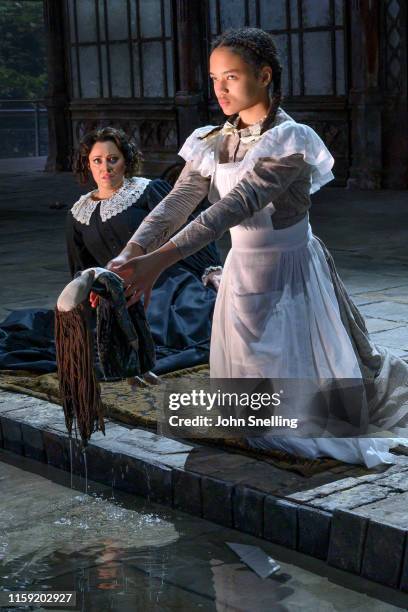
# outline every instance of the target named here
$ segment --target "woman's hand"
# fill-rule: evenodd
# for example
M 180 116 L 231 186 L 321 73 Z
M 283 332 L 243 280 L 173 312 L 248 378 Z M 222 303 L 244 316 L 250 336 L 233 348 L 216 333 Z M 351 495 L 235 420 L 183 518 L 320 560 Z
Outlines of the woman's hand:
M 125 286 L 125 295 L 128 299 L 128 307 L 138 301 L 144 294 L 144 306 L 146 310 L 150 300 L 152 288 L 158 277 L 165 268 L 165 267 L 155 252 L 151 254 L 140 256 L 130 260 L 120 266 L 116 267 L 112 270 L 122 278 Z
M 107 263 L 106 268 L 111 271 L 116 272 L 116 268 L 120 267 L 130 261 L 130 260 L 145 254 L 143 248 L 136 243 L 130 242 L 123 248 L 120 254 L 111 260 Z
M 99 301 L 99 297 L 95 292 L 91 291 L 89 297 L 89 301 L 92 308 L 96 308 L 98 305 Z
M 159 249 L 146 255 L 141 255 L 126 259 L 127 255 L 124 251 L 116 258 L 109 263 L 109 269 L 119 275 L 122 279 L 126 288 L 125 295 L 130 298 L 127 305 L 130 306 L 139 300 L 144 294 L 144 307 L 147 309 L 150 299 L 152 288 L 157 279 L 163 271 L 181 258 L 180 253 L 175 245 L 170 241 Z M 124 253 L 123 263 L 119 260 Z
M 210 273 L 207 278 L 207 285 L 212 285 L 217 293 L 220 285 L 222 274 L 222 270 L 218 270 Z
M 137 265 L 136 262 L 136 258 L 144 255 L 143 248 L 136 243 L 128 242 L 121 252 L 121 253 L 107 263 L 106 268 L 111 271 L 114 272 L 120 276 L 124 282 L 126 289 L 125 295 L 129 295 L 130 270 Z M 131 298 L 128 302 L 128 307 L 139 300 Z M 149 294 L 145 300 L 145 308 L 147 308 L 149 298 Z M 122 267 L 124 267 L 124 271 L 120 272 Z
M 210 285 L 218 292 L 221 280 L 222 274 L 222 266 L 218 265 L 219 266 L 210 266 L 205 269 L 201 279 L 205 287 Z

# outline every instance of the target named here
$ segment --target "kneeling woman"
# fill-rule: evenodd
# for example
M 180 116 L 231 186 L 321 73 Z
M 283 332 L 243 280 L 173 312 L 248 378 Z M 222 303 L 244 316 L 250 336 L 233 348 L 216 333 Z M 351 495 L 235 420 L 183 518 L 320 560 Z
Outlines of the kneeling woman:
M 91 175 L 97 186 L 95 190 L 80 197 L 69 212 L 67 222 L 67 246 L 70 271 L 73 277 L 78 271 L 95 266 L 103 267 L 113 258 L 118 255 L 147 215 L 170 192 L 171 187 L 166 181 L 133 176 L 139 167 L 140 155 L 133 144 L 123 131 L 109 127 L 89 132 L 82 140 L 75 157 L 74 170 L 84 185 Z M 203 285 L 202 277 L 215 280 L 216 270 L 220 263 L 218 251 L 212 242 L 190 257 L 168 268 L 161 276 L 152 294 L 147 314 L 156 346 L 157 357 L 156 374 L 206 362 L 208 358 L 212 314 L 216 295 L 214 289 Z M 205 208 L 205 199 L 200 207 Z
M 332 437 L 319 437 L 310 430 L 309 437 L 278 437 L 271 431 L 250 441 L 254 446 L 280 449 L 310 457 L 327 455 L 352 463 L 365 463 L 369 466 L 392 459 L 388 449 L 402 441 L 379 437 L 387 429 L 408 426 L 408 365 L 371 342 L 363 320 L 338 277 L 332 260 L 323 244 L 313 235 L 309 222 L 310 195 L 332 179 L 333 158 L 319 137 L 309 126 L 298 123 L 281 108 L 281 67 L 273 38 L 260 29 L 245 28 L 229 32 L 215 40 L 210 58 L 210 74 L 219 103 L 229 120 L 222 126 L 206 126 L 193 132 L 179 152 L 187 163 L 182 179 L 160 205 L 146 218 L 123 251 L 111 264 L 127 283 L 134 300 L 149 293 L 156 280 L 169 265 L 192 254 L 230 229 L 232 247 L 227 257 L 215 308 L 211 342 L 210 371 L 213 378 L 252 378 L 289 379 L 293 390 L 298 381 L 333 381 L 341 387 L 345 379 L 352 382 L 351 390 L 337 406 L 344 430 L 338 434 L 329 422 Z M 177 231 L 207 192 L 212 205 L 184 228 Z M 359 431 L 355 437 L 339 438 L 345 432 Z M 301 391 L 295 399 L 302 401 Z

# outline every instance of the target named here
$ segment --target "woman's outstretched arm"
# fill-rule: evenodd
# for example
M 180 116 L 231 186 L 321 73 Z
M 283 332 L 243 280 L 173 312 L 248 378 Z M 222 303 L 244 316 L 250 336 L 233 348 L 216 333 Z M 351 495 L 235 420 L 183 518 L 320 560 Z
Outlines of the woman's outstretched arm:
M 229 193 L 204 211 L 172 238 L 172 242 L 177 246 L 184 258 L 207 244 L 220 238 L 227 230 L 248 218 L 284 193 L 288 188 L 305 170 L 308 165 L 304 160 L 301 154 L 294 154 L 280 159 L 266 158 L 258 160 L 252 170 L 247 171 L 243 177 Z
M 179 177 L 170 193 L 158 204 L 154 208 L 145 218 L 118 256 L 108 262 L 107 268 L 115 271 L 120 266 L 135 258 L 155 250 L 167 241 L 169 237 L 179 229 L 187 220 L 189 216 L 206 196 L 208 194 L 210 179 L 193 170 L 190 163 L 186 163 Z
M 186 222 L 189 216 L 206 196 L 208 194 L 210 179 L 202 176 L 199 172 L 192 169 L 191 164 L 187 163 L 181 173 L 171 192 L 157 205 L 143 221 L 129 241 L 130 246 L 135 243 L 139 245 L 145 253 L 149 253 L 162 245 Z
M 130 304 L 138 300 L 144 294 L 146 303 L 149 299 L 152 288 L 158 277 L 166 268 L 202 248 L 210 242 L 218 238 L 227 230 L 251 216 L 285 191 L 291 183 L 295 181 L 307 165 L 302 156 L 296 154 L 279 160 L 260 160 L 226 196 L 208 208 L 161 247 L 150 253 L 134 259 L 129 258 L 113 270 L 123 278 L 128 289 L 127 294 L 131 296 Z

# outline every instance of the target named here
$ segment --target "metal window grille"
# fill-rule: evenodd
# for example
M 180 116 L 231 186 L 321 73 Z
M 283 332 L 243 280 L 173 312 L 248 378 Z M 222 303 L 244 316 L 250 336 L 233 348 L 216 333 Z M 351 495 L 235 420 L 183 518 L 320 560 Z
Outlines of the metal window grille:
M 344 0 L 320 0 L 316 2 L 307 0 L 225 0 L 209 0 L 208 39 L 212 40 L 222 32 L 231 27 L 249 26 L 262 28 L 272 34 L 278 47 L 283 65 L 283 92 L 286 97 L 316 95 L 335 96 L 344 96 L 347 90 L 346 49 L 346 8 Z
M 170 98 L 174 96 L 174 79 L 173 34 L 171 10 L 171 0 L 65 0 L 66 21 L 68 25 L 67 39 L 68 55 L 70 62 L 72 99 L 117 98 Z

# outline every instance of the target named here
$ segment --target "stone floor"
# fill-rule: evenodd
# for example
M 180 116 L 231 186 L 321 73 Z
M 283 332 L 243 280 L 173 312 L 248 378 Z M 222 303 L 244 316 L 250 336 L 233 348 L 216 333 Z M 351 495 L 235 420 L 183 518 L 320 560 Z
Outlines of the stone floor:
M 314 195 L 311 220 L 315 234 L 322 238 L 333 255 L 341 276 L 354 300 L 366 318 L 369 331 L 378 343 L 390 348 L 396 355 L 408 358 L 408 192 L 384 191 L 372 192 L 352 191 L 336 188 L 327 188 Z M 59 292 L 69 279 L 66 262 L 64 238 L 64 223 L 69 207 L 86 188 L 80 188 L 69 173 L 54 175 L 41 172 L 22 172 L 12 174 L 0 173 L 0 270 L 2 281 L 0 296 L 0 321 L 13 309 L 36 306 L 53 307 Z M 220 243 L 221 252 L 225 254 L 228 244 L 227 238 Z

